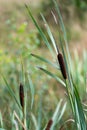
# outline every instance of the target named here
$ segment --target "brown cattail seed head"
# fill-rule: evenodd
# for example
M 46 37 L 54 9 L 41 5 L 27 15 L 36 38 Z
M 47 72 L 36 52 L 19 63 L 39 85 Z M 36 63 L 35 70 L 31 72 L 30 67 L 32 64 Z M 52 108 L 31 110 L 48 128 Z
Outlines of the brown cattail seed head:
M 53 123 L 52 119 L 50 119 L 45 130 L 50 130 L 51 127 Z
M 24 89 L 22 84 L 20 83 L 19 91 L 20 103 L 22 107 L 23 109 L 24 107 Z
M 63 57 L 61 53 L 58 53 L 57 57 L 59 62 L 60 68 L 64 79 L 67 79 L 67 75 L 65 65 Z

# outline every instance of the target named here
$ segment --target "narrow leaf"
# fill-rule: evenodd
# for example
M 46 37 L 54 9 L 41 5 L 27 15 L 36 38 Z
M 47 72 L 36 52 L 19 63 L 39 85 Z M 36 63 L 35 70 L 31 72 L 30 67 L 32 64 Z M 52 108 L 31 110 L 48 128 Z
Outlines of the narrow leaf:
M 21 108 L 20 104 L 17 99 L 13 91 L 7 82 L 4 76 L 2 76 L 3 79 L 8 89 L 9 94 L 13 97 L 19 108 Z
M 28 6 L 26 5 L 25 5 L 29 15 L 31 18 L 33 22 L 38 30 L 38 31 L 42 38 L 45 43 L 50 51 L 53 57 L 54 57 L 54 53 L 52 48 L 47 38 L 38 24 L 32 14 Z
M 34 93 L 34 87 L 31 79 L 29 75 L 28 74 L 29 85 L 31 92 L 31 109 L 32 109 L 34 101 L 34 95 L 35 91 Z
M 64 81 L 59 78 L 54 74 L 40 67 L 38 67 L 38 68 L 50 76 L 55 79 L 61 84 L 65 87 L 66 87 L 65 83 L 63 82 Z
M 32 56 L 46 63 L 47 63 L 57 69 L 61 69 L 58 67 L 59 66 L 53 63 L 47 59 L 37 55 L 33 54 L 31 54 Z
M 47 22 L 44 16 L 43 15 L 42 13 L 41 16 L 43 20 L 45 23 L 46 28 L 51 41 L 56 52 L 57 55 L 59 51 L 56 43 L 52 33 L 48 24 L 47 23 Z

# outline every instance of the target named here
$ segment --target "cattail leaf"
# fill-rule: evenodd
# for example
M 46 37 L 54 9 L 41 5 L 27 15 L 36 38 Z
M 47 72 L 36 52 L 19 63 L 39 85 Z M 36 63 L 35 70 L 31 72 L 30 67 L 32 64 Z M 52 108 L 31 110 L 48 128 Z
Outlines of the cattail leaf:
M 61 69 L 58 67 L 59 66 L 53 63 L 47 59 L 42 57 L 35 54 L 31 54 L 32 56 L 46 63 L 47 63 L 57 69 Z
M 54 113 L 52 119 L 54 123 L 57 118 L 57 116 L 59 112 L 62 102 L 62 99 L 61 99 L 58 104 Z
M 64 114 L 65 111 L 66 109 L 66 105 L 67 105 L 67 103 L 64 104 L 63 107 L 61 105 L 62 105 L 61 103 L 63 102 L 61 102 L 62 100 L 61 99 L 55 111 L 53 117 L 54 118 L 53 125 L 52 125 L 52 129 L 51 130 L 54 130 L 55 125 L 57 125 L 61 119 Z M 62 108 L 61 108 L 62 107 Z
M 31 79 L 29 75 L 28 74 L 29 85 L 31 93 L 31 109 L 32 109 L 34 101 L 34 92 L 35 94 L 34 90 L 34 86 Z
M 42 95 L 43 91 L 41 90 L 39 94 L 39 98 L 38 109 L 38 130 L 42 129 L 41 128 L 41 124 L 42 122 L 41 123 L 42 119 L 42 106 L 43 108 L 42 104 L 43 94 Z
M 42 13 L 41 16 L 43 20 L 45 23 L 46 28 L 51 41 L 56 52 L 56 54 L 58 54 L 58 50 L 59 51 L 56 43 L 52 33 L 48 24 L 47 23 L 47 22 L 44 16 L 43 15 Z
M 0 125 L 3 129 L 3 121 L 1 111 L 0 112 Z
M 38 124 L 36 118 L 32 112 L 31 114 L 32 120 L 34 124 L 35 128 L 35 130 L 38 130 Z
M 53 2 L 55 6 L 55 8 L 59 17 L 59 23 L 63 33 L 64 33 L 64 36 L 66 39 L 67 35 L 66 37 L 66 32 L 65 28 L 61 14 L 59 9 L 58 4 L 56 1 L 57 0 L 53 0 Z
M 16 118 L 20 125 L 22 126 L 23 130 L 26 130 L 24 123 L 25 122 L 22 122 L 20 118 L 16 112 L 17 111 L 14 111 L 13 116 L 14 120 Z M 18 124 L 16 127 L 18 128 Z
M 67 103 L 65 103 L 62 108 L 58 117 L 57 118 L 57 124 L 59 122 L 63 115 L 66 109 Z
M 64 100 L 61 99 L 58 104 L 52 118 L 53 122 L 51 129 L 52 130 L 54 130 L 55 125 L 59 122 L 63 115 L 65 111 L 66 107 L 66 102 L 64 105 L 62 109 L 61 110 L 62 105 L 62 101 Z
M 84 113 L 81 101 L 76 87 L 74 84 L 74 90 L 75 88 L 74 92 L 76 100 L 77 108 L 78 113 L 77 114 L 77 118 L 79 115 L 80 124 L 79 124 L 81 128 L 81 130 L 86 130 L 86 122 Z
M 79 111 L 78 103 L 76 102 L 78 102 L 76 97 L 75 90 L 75 86 L 73 84 L 74 89 L 73 87 L 74 91 L 70 91 L 72 92 L 68 91 L 68 94 L 70 102 L 72 109 L 73 113 L 76 126 L 78 130 L 83 130 L 81 127 L 81 126 L 80 122 L 81 124 L 80 119 L 81 117 Z M 67 82 L 66 85 L 67 90 L 68 90 L 67 86 Z M 78 91 L 77 92 L 78 94 Z M 79 94 L 78 95 L 79 97 Z M 83 112 L 82 111 L 82 113 L 83 113 Z
M 66 87 L 65 83 L 62 81 L 64 80 L 62 80 L 54 74 L 41 67 L 37 67 L 48 75 L 55 79 L 61 84 L 65 87 Z
M 53 57 L 54 57 L 54 53 L 52 48 L 46 36 L 43 32 L 42 30 L 36 21 L 31 12 L 28 6 L 26 5 L 25 5 L 29 15 L 31 18 L 38 31 L 46 45 L 50 51 Z
M 7 81 L 3 75 L 2 76 L 2 77 L 8 89 L 8 91 L 11 96 L 12 97 L 13 97 L 19 108 L 20 110 L 21 108 L 20 103 L 18 101 L 15 94 L 9 85 Z
M 69 95 L 69 98 L 71 102 L 71 106 L 72 106 L 73 114 L 74 114 L 74 118 L 75 118 L 75 124 L 76 124 L 78 130 L 86 130 L 86 121 L 85 121 L 85 115 L 84 115 L 84 111 L 82 107 L 82 104 L 76 86 L 74 85 L 74 92 L 73 95 L 71 94 L 71 98 L 70 95 Z M 69 94 L 70 94 L 70 93 Z

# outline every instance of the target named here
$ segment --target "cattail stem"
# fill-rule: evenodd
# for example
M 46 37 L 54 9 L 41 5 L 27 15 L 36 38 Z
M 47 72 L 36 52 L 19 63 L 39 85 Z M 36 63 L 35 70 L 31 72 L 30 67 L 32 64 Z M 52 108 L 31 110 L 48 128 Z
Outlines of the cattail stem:
M 47 125 L 45 130 L 50 130 L 53 123 L 52 119 L 50 119 Z
M 67 75 L 65 65 L 63 57 L 61 53 L 57 53 L 59 54 L 57 56 L 60 67 L 61 71 L 62 74 L 64 79 L 66 80 L 67 79 Z

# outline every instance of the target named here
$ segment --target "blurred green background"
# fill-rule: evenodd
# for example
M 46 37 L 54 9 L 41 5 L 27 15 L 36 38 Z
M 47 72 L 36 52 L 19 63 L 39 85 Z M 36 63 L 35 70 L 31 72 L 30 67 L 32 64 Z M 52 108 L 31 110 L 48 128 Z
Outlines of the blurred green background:
M 45 45 L 42 40 L 37 30 L 33 24 L 30 18 L 28 17 L 27 12 L 25 7 L 25 3 L 30 6 L 32 13 L 35 17 L 37 20 L 39 24 L 43 29 L 45 33 L 44 24 L 40 16 L 40 12 L 42 12 L 50 26 L 51 29 L 55 37 L 56 41 L 58 40 L 57 35 L 56 24 L 53 18 L 51 11 L 53 11 L 56 17 L 57 17 L 54 7 L 51 0 L 43 1 L 45 0 L 25 0 L 27 1 L 19 0 L 20 1 L 14 0 L 0 0 L 0 74 L 1 72 L 0 81 L 0 110 L 6 123 L 4 124 L 7 125 L 10 129 L 10 120 L 8 121 L 10 109 L 13 108 L 13 99 L 11 99 L 4 82 L 2 78 L 2 74 L 4 75 L 9 84 L 13 89 L 16 95 L 16 91 L 18 97 L 18 92 L 17 92 L 19 84 L 22 80 L 21 74 L 22 72 L 22 64 L 24 67 L 24 69 L 26 73 L 30 73 L 32 80 L 36 90 L 35 99 L 36 103 L 39 99 L 39 93 L 42 89 L 43 86 L 43 88 L 45 97 L 43 101 L 44 104 L 49 102 L 50 101 L 51 103 L 47 105 L 45 109 L 48 113 L 49 116 L 50 114 L 49 110 L 53 110 L 56 104 L 57 100 L 64 96 L 64 89 L 61 88 L 54 79 L 52 79 L 36 69 L 35 67 L 38 65 L 42 66 L 49 69 L 50 71 L 50 67 L 45 65 L 46 64 L 42 63 L 29 55 L 32 53 L 40 55 L 45 57 L 48 59 L 52 60 L 50 53 Z M 58 0 L 59 5 L 66 29 L 70 52 L 72 56 L 73 62 L 73 66 L 72 70 L 74 77 L 75 82 L 81 84 L 81 88 L 84 84 L 84 80 L 86 70 L 87 63 L 87 12 L 87 2 L 86 0 L 80 1 L 82 0 Z M 82 96 L 83 100 L 85 100 L 84 92 L 85 91 L 80 88 L 79 89 Z M 61 76 L 59 72 L 60 78 Z M 56 73 L 55 71 L 53 70 Z

